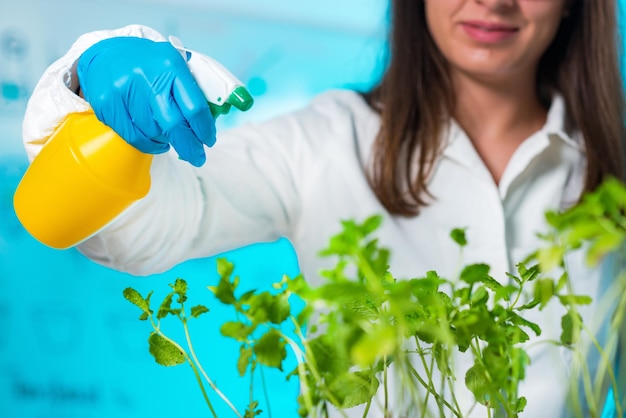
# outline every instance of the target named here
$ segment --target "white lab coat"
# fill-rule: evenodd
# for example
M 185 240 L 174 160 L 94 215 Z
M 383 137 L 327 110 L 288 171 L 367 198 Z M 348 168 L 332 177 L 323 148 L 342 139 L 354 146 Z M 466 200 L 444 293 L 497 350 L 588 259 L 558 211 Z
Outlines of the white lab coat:
M 544 127 L 520 144 L 497 186 L 464 132 L 452 121 L 447 134 L 447 144 L 428 185 L 435 199 L 417 218 L 390 216 L 376 198 L 365 179 L 364 170 L 380 122 L 377 114 L 354 92 L 336 90 L 318 96 L 304 109 L 261 123 L 244 125 L 218 134 L 217 144 L 207 151 L 207 163 L 199 169 L 177 159 L 175 152 L 154 156 L 151 193 L 101 232 L 79 246 L 80 251 L 95 261 L 119 270 L 141 275 L 164 271 L 188 258 L 205 257 L 246 244 L 288 237 L 296 250 L 302 271 L 311 283 L 319 282 L 317 273 L 326 261 L 316 255 L 339 229 L 341 219 L 362 219 L 377 212 L 385 217 L 379 235 L 381 243 L 392 250 L 391 271 L 398 278 L 417 277 L 432 269 L 451 279 L 459 270 L 459 250 L 448 234 L 454 227 L 466 227 L 469 243 L 463 253 L 463 263 L 485 262 L 491 265 L 494 279 L 506 281 L 505 272 L 515 272 L 515 264 L 540 245 L 536 233 L 545 229 L 544 211 L 562 208 L 575 202 L 582 188 L 585 160 L 581 139 L 564 132 L 565 105 L 559 96 L 554 99 Z M 66 87 L 73 83 L 69 69 L 82 51 L 95 42 L 109 36 L 142 36 L 161 41 L 163 37 L 147 27 L 133 26 L 83 35 L 66 54 L 46 71 L 31 97 L 24 121 L 24 143 L 30 158 L 34 157 L 51 131 L 67 113 L 86 109 L 88 105 Z M 532 361 L 520 393 L 529 399 L 524 417 L 559 417 L 563 413 L 567 376 L 567 354 L 545 343 L 531 349 Z M 605 287 L 599 274 L 588 275 L 572 274 L 576 291 L 598 299 Z M 544 331 L 542 338 L 558 338 L 562 311 L 551 305 L 537 319 Z M 472 416 L 484 416 L 484 409 L 476 407 Z M 592 308 L 582 312 L 591 323 Z

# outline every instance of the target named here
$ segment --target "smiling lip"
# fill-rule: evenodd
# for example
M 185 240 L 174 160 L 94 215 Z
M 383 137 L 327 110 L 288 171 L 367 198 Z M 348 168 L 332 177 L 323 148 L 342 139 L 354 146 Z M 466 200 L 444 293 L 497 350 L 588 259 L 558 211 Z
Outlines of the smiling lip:
M 518 32 L 519 28 L 515 26 L 490 22 L 478 21 L 464 21 L 460 24 L 468 36 L 474 40 L 481 43 L 488 43 L 492 44 L 501 42 L 510 39 Z

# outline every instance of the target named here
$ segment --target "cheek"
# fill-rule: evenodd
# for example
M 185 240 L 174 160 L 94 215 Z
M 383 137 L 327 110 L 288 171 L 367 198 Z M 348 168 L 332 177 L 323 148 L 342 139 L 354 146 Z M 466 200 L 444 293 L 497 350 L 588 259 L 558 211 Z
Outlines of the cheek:
M 557 17 L 550 16 L 536 21 L 535 26 L 535 32 L 529 42 L 535 49 L 537 55 L 542 55 L 552 42 L 558 30 L 561 20 L 561 15 Z
M 426 22 L 431 38 L 440 51 L 445 52 L 450 49 L 455 40 L 453 33 L 453 28 L 450 23 L 450 19 L 444 19 L 441 12 L 438 10 L 437 6 L 429 6 L 426 11 Z M 412 0 L 416 2 L 421 0 Z
M 426 23 L 433 38 L 437 44 L 445 43 L 451 35 L 452 27 L 452 22 L 466 0 L 411 0 L 414 1 L 423 1 L 425 10 Z
M 538 46 L 542 46 L 546 49 L 552 41 L 564 17 L 565 7 L 564 0 L 550 0 L 546 2 L 537 2 L 533 1 L 525 2 L 527 9 L 522 11 L 527 17 L 528 21 L 533 22 L 535 34 L 533 37 Z

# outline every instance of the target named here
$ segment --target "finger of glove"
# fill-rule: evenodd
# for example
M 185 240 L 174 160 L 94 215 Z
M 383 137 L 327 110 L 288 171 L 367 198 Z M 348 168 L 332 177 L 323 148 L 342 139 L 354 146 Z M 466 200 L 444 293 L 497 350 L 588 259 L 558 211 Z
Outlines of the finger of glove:
M 174 148 L 181 159 L 189 162 L 193 165 L 198 167 L 205 163 L 206 157 L 204 151 L 203 144 L 195 134 L 188 124 L 172 96 L 168 94 L 156 94 L 152 103 L 152 109 L 154 117 L 168 141 Z
M 118 94 L 119 92 L 112 91 L 111 98 L 99 98 L 95 101 L 97 105 L 92 105 L 94 112 L 100 121 L 110 127 L 119 135 L 130 144 L 139 150 L 145 153 L 156 154 L 166 152 L 169 148 L 169 143 L 165 141 L 161 134 L 161 129 L 152 116 L 150 106 L 146 105 L 144 100 L 142 106 L 136 105 L 137 99 L 129 101 L 124 99 Z
M 164 63 L 169 69 L 167 78 L 162 76 L 154 85 L 156 90 L 162 90 L 164 86 L 167 86 L 168 92 L 172 95 L 176 105 L 193 134 L 197 139 L 201 143 L 211 146 L 215 143 L 215 122 L 205 97 L 193 76 L 185 60 L 180 53 L 168 42 L 160 42 L 155 44 L 160 51 L 160 56 L 164 58 Z M 167 79 L 167 83 L 163 82 Z
M 190 127 L 186 124 L 181 124 L 176 126 L 166 134 L 172 146 L 176 151 L 180 158 L 188 162 L 197 167 L 201 166 L 206 162 L 206 157 L 203 143 L 200 142 Z
M 179 71 L 177 76 L 173 84 L 172 93 L 177 104 L 190 129 L 200 142 L 209 146 L 213 146 L 216 141 L 216 137 L 215 120 L 210 111 L 207 100 L 189 70 L 185 67 L 185 71 Z
M 113 64 L 111 54 L 117 60 L 135 50 L 135 45 L 140 44 L 143 49 L 151 48 L 154 43 L 145 39 L 135 38 L 110 38 L 94 45 L 82 54 L 78 61 L 77 71 L 83 94 L 85 99 L 91 106 L 99 120 L 110 127 L 123 138 L 132 145 L 143 152 L 152 153 L 161 153 L 169 150 L 169 145 L 162 136 L 161 129 L 153 117 L 148 100 L 154 93 L 143 71 L 115 71 L 121 69 Z

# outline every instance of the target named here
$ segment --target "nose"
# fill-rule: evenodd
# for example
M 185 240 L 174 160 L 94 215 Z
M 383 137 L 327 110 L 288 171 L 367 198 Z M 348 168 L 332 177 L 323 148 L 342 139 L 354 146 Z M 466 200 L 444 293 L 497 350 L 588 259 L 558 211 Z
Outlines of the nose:
M 481 4 L 486 7 L 493 10 L 504 10 L 509 9 L 515 6 L 517 0 L 475 0 L 476 2 Z

